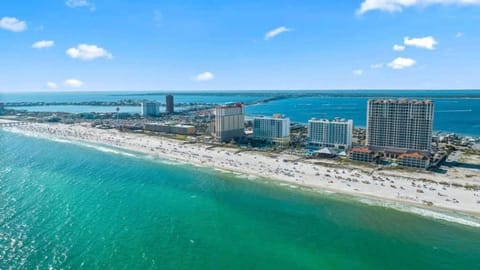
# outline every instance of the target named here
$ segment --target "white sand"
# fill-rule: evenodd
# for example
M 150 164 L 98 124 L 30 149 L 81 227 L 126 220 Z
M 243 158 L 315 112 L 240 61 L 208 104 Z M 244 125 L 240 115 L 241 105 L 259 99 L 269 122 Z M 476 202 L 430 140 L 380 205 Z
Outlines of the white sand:
M 246 151 L 237 153 L 238 149 L 216 147 L 209 149 L 210 145 L 198 144 L 190 144 L 168 138 L 141 134 L 123 133 L 116 130 L 104 130 L 92 128 L 87 125 L 41 124 L 31 124 L 24 126 L 5 128 L 7 130 L 19 132 L 28 135 L 49 138 L 62 138 L 103 144 L 143 153 L 172 160 L 190 163 L 207 167 L 230 171 L 272 179 L 325 191 L 331 191 L 365 197 L 397 202 L 403 202 L 428 207 L 426 202 L 432 202 L 434 207 L 467 213 L 476 216 L 480 216 L 480 191 L 469 190 L 462 187 L 448 186 L 424 181 L 420 179 L 429 179 L 438 182 L 458 183 L 462 185 L 466 183 L 480 183 L 480 176 L 478 171 L 470 171 L 474 176 L 467 179 L 458 173 L 454 176 L 420 172 L 374 171 L 365 167 L 350 165 L 343 165 L 332 162 L 333 168 L 314 164 L 315 160 L 303 160 L 299 161 L 297 156 L 282 154 L 268 155 L 260 152 Z

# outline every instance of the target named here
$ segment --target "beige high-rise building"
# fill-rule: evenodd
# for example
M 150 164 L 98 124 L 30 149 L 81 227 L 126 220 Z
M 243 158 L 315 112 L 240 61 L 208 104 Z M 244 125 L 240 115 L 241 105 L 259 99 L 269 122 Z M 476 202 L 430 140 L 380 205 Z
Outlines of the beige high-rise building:
M 216 139 L 220 141 L 225 142 L 238 139 L 244 136 L 244 132 L 245 126 L 244 127 L 245 117 L 245 109 L 244 104 L 240 103 L 231 104 L 222 106 L 215 107 L 215 135 Z

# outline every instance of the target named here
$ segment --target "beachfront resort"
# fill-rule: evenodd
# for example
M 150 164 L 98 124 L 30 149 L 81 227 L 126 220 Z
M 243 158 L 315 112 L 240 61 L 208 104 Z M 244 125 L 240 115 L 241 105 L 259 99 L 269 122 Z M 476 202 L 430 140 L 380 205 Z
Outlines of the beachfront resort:
M 474 151 L 478 148 L 478 138 L 460 137 L 454 134 L 442 135 L 434 135 L 434 102 L 429 100 L 399 99 L 369 99 L 365 113 L 366 127 L 356 127 L 352 119 L 345 119 L 340 115 L 333 119 L 322 119 L 313 114 L 307 123 L 296 123 L 280 112 L 273 115 L 246 115 L 245 108 L 248 104 L 240 102 L 221 104 L 197 104 L 185 107 L 185 103 L 175 104 L 173 95 L 166 94 L 164 103 L 157 100 L 121 101 L 117 104 L 135 104 L 141 106 L 137 114 L 125 113 L 118 110 L 111 113 L 35 113 L 21 110 L 22 106 L 10 107 L 17 104 L 7 104 L 10 109 L 6 110 L 4 105 L 0 103 L 0 112 L 10 119 L 30 122 L 60 122 L 69 124 L 87 122 L 94 127 L 105 129 L 112 128 L 127 132 L 140 132 L 184 140 L 214 144 L 227 144 L 231 147 L 262 151 L 286 151 L 307 158 L 339 160 L 347 160 L 388 168 L 402 167 L 435 171 L 448 159 L 448 155 L 458 148 Z M 181 109 L 175 110 L 176 105 Z
M 404 202 L 425 206 L 478 214 L 480 202 L 480 176 L 478 172 L 478 139 L 453 135 L 442 136 L 434 135 L 433 126 L 434 102 L 429 100 L 411 99 L 369 99 L 365 113 L 367 128 L 356 127 L 353 120 L 340 117 L 332 119 L 323 119 L 312 116 L 308 123 L 295 123 L 280 112 L 271 116 L 246 114 L 246 104 L 241 102 L 218 104 L 196 104 L 187 108 L 177 107 L 172 95 L 165 95 L 165 103 L 155 100 L 133 101 L 140 104 L 138 114 L 121 113 L 118 109 L 111 113 L 37 113 L 5 109 L 2 118 L 4 129 L 28 135 L 49 138 L 58 138 L 105 145 L 154 156 L 160 158 L 270 179 L 323 191 L 330 191 L 383 200 Z

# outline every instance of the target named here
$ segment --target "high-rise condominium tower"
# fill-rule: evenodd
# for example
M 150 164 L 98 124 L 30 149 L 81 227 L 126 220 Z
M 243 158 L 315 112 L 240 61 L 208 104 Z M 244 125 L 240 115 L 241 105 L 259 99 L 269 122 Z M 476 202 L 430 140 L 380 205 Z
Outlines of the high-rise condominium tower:
M 381 99 L 377 100 L 368 100 L 367 128 L 367 145 L 378 150 L 401 150 L 430 152 L 431 148 L 433 121 L 434 103 L 429 100 L 408 100 L 404 99 L 394 100 L 386 100 Z

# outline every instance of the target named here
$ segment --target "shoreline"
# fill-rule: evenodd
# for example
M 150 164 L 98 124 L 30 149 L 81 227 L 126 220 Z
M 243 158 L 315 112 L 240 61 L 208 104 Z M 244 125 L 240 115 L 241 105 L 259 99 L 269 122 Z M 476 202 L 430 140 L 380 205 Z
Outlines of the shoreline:
M 190 144 L 180 141 L 163 137 L 142 134 L 124 133 L 114 130 L 102 130 L 89 127 L 79 124 L 72 125 L 58 124 L 41 124 L 35 123 L 24 126 L 3 128 L 7 131 L 17 132 L 29 136 L 39 137 L 50 140 L 59 139 L 66 139 L 81 143 L 102 145 L 158 158 L 162 160 L 178 162 L 182 164 L 190 164 L 229 173 L 235 176 L 241 175 L 257 177 L 265 181 L 280 185 L 293 185 L 299 188 L 319 193 L 333 193 L 348 197 L 354 197 L 355 201 L 361 202 L 365 199 L 373 201 L 375 205 L 401 210 L 402 206 L 413 207 L 427 211 L 433 211 L 438 210 L 441 215 L 447 212 L 469 216 L 476 219 L 480 217 L 480 191 L 470 190 L 452 185 L 447 188 L 437 183 L 444 181 L 451 183 L 480 183 L 479 174 L 473 179 L 462 179 L 458 176 L 456 180 L 449 179 L 442 175 L 433 175 L 419 172 L 375 171 L 369 173 L 358 166 L 333 163 L 328 166 L 316 164 L 310 160 L 298 160 L 298 157 L 285 154 L 267 154 L 260 152 L 229 148 L 199 144 Z M 470 224 L 465 225 L 480 227 L 480 223 L 470 220 Z M 436 183 L 427 182 L 435 179 Z

